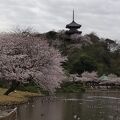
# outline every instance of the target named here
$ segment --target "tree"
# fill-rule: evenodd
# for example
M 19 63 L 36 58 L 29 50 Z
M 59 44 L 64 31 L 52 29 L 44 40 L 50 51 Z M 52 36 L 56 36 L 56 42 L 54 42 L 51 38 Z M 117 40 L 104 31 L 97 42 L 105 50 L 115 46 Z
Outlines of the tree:
M 11 92 L 17 88 L 20 83 L 23 83 L 29 80 L 33 80 L 35 83 L 51 93 L 53 93 L 54 92 L 56 87 L 60 87 L 59 86 L 61 82 L 64 78 L 64 75 L 63 70 L 61 66 L 61 62 L 65 59 L 62 58 L 60 52 L 55 49 L 49 46 L 46 39 L 38 37 L 35 37 L 31 35 L 27 36 L 24 36 L 21 34 L 14 33 L 16 34 L 6 34 L 0 35 L 0 77 L 5 80 L 10 81 L 11 81 L 12 84 L 10 88 L 5 94 L 7 95 Z
M 85 71 L 91 72 L 97 69 L 96 63 L 93 58 L 85 54 L 74 53 L 73 55 L 69 56 L 67 61 L 65 62 L 63 66 L 71 73 L 73 73 L 71 74 L 75 73 L 81 74 Z
M 50 31 L 46 33 L 46 37 L 49 39 L 56 39 L 57 35 L 57 32 L 53 31 Z

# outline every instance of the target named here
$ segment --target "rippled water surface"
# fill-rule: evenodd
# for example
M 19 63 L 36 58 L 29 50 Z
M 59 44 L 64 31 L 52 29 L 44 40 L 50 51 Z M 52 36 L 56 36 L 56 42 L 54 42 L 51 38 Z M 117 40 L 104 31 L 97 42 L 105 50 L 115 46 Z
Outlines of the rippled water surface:
M 18 107 L 18 120 L 120 120 L 120 92 L 110 92 L 100 91 L 102 92 L 95 91 L 91 91 L 91 92 L 76 94 L 61 94 L 56 96 L 58 97 L 41 97 L 32 99 L 31 102 L 22 105 Z

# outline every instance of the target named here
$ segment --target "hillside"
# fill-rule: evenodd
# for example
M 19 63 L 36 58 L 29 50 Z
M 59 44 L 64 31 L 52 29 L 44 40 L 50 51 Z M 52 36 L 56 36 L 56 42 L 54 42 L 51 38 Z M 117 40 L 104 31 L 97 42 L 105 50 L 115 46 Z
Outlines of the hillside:
M 68 59 L 63 63 L 64 68 L 68 71 L 67 72 L 72 74 L 76 73 L 80 74 L 84 72 L 85 71 L 91 72 L 93 71 L 97 71 L 99 75 L 112 73 L 117 75 L 120 76 L 120 45 L 115 41 L 114 40 L 101 38 L 99 37 L 94 33 L 87 34 L 83 36 L 75 35 L 73 35 L 69 37 L 64 34 L 64 31 L 57 32 L 51 31 L 45 34 L 45 35 L 47 38 L 50 45 L 53 46 L 61 51 L 62 55 L 67 56 Z

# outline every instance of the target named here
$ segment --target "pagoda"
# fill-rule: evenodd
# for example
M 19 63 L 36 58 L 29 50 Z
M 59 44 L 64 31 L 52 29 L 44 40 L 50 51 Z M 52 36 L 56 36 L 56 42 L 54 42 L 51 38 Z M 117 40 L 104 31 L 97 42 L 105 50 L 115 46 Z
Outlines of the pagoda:
M 66 34 L 70 35 L 75 34 L 81 34 L 82 32 L 83 31 L 78 31 L 78 30 L 81 26 L 81 25 L 75 22 L 74 17 L 74 9 L 73 12 L 73 19 L 71 23 L 66 25 L 66 28 L 70 30 L 66 31 Z

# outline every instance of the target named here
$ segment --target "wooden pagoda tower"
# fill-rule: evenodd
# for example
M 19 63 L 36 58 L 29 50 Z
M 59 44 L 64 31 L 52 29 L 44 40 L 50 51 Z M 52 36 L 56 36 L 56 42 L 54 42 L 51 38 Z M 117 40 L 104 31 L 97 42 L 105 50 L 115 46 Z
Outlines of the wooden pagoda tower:
M 83 31 L 78 31 L 79 28 L 81 28 L 81 25 L 75 22 L 74 17 L 74 9 L 73 12 L 73 19 L 71 23 L 66 25 L 66 28 L 70 30 L 65 31 L 67 32 L 65 33 L 69 35 L 76 34 L 81 34 L 82 32 Z

